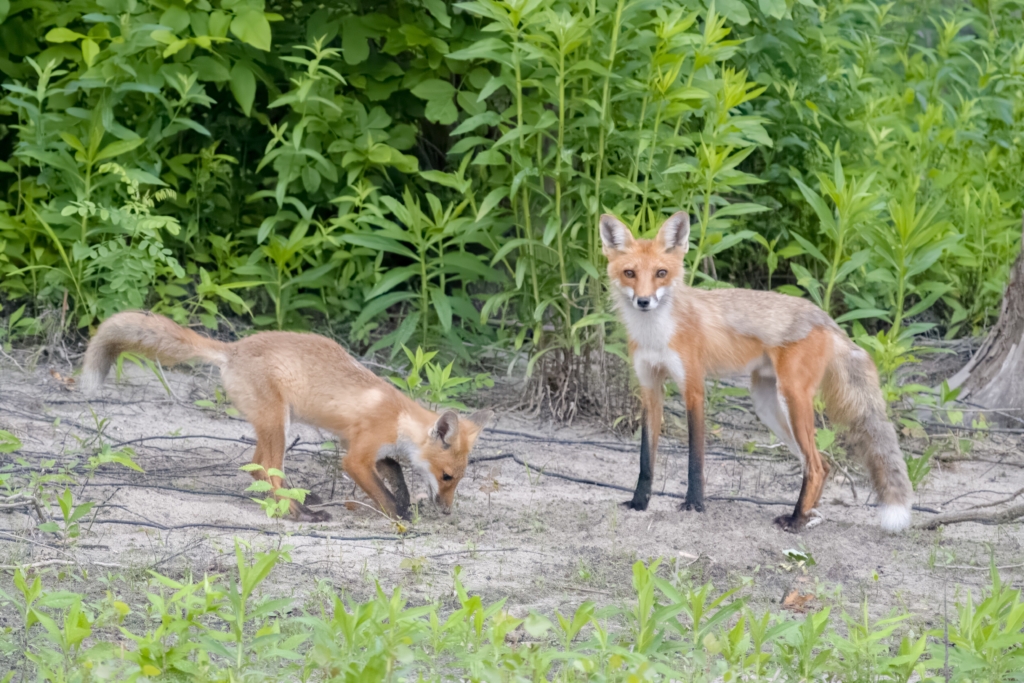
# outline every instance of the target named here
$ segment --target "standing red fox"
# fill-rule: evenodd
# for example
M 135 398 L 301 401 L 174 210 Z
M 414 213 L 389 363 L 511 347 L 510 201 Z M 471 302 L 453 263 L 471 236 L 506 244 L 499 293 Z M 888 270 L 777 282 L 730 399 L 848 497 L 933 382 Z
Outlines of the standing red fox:
M 647 508 L 663 412 L 663 385 L 667 378 L 675 380 L 684 396 L 688 419 L 689 443 L 688 491 L 682 509 L 704 511 L 704 376 L 751 373 L 751 395 L 756 414 L 803 463 L 803 483 L 793 514 L 778 517 L 774 522 L 789 532 L 805 528 L 821 496 L 830 467 L 816 450 L 813 399 L 820 387 L 830 418 L 849 427 L 849 443 L 854 453 L 865 458 L 878 499 L 881 527 L 896 531 L 909 526 L 912 489 L 893 425 L 888 421 L 874 363 L 823 310 L 806 300 L 777 293 L 742 289 L 701 290 L 688 287 L 683 283 L 683 258 L 689 247 L 689 214 L 680 212 L 667 219 L 654 240 L 634 240 L 628 227 L 612 215 L 601 216 L 600 228 L 615 304 L 628 332 L 630 353 L 641 388 L 645 418 L 642 431 L 641 472 L 630 508 L 642 510 Z
M 408 515 L 408 490 L 395 456 L 405 454 L 427 482 L 437 505 L 446 513 L 450 512 L 456 488 L 463 476 L 473 444 L 493 414 L 482 410 L 465 419 L 450 409 L 439 415 L 427 410 L 357 362 L 338 344 L 320 335 L 285 332 L 261 332 L 229 344 L 199 335 L 158 314 L 130 311 L 114 315 L 100 325 L 85 354 L 82 382 L 88 392 L 100 387 L 119 353 L 130 352 L 171 365 L 197 359 L 218 367 L 229 398 L 255 429 L 257 441 L 253 462 L 265 468 L 251 473 L 254 478 L 268 480 L 275 491 L 283 485 L 280 477 L 266 474 L 271 469 L 282 470 L 289 424 L 294 420 L 330 431 L 348 444 L 348 451 L 341 461 L 345 471 L 389 516 Z M 330 518 L 291 501 L 292 518 L 319 521 Z M 394 492 L 388 490 L 381 477 L 387 480 Z

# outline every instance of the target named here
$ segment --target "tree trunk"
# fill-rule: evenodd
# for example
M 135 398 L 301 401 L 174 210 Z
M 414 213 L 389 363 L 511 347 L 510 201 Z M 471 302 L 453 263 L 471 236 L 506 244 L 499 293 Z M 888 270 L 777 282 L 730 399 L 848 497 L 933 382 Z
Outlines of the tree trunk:
M 990 410 L 999 411 L 986 414 L 990 421 L 1020 426 L 1024 413 L 1024 248 L 1012 267 L 1002 302 L 999 319 L 980 348 L 971 359 L 949 382 L 951 388 L 961 387 L 960 399 Z

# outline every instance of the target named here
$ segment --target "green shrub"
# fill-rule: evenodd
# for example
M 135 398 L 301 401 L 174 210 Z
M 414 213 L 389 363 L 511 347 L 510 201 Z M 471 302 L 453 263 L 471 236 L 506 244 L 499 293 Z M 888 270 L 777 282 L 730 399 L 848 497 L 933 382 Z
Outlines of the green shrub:
M 85 328 L 121 308 L 144 306 L 215 327 L 218 315 L 249 316 L 258 327 L 302 328 L 314 317 L 347 326 L 353 340 L 398 354 L 404 344 L 438 345 L 471 361 L 464 342 L 527 350 L 572 365 L 585 349 L 623 350 L 604 301 L 597 218 L 604 210 L 619 213 L 640 234 L 650 235 L 670 211 L 686 209 L 695 217 L 688 281 L 702 287 L 752 285 L 807 296 L 848 324 L 889 375 L 913 356 L 913 335 L 974 333 L 993 320 L 1009 264 L 1019 248 L 1024 62 L 1019 6 L 1009 3 L 782 1 L 477 0 L 268 4 L 261 0 L 35 0 L 0 4 L 0 150 L 0 292 L 32 320 L 42 309 L 68 304 L 66 321 Z
M 634 565 L 632 603 L 624 608 L 583 603 L 570 615 L 511 617 L 504 600 L 489 604 L 466 591 L 454 569 L 455 604 L 447 610 L 435 603 L 410 607 L 397 587 L 388 595 L 378 583 L 375 597 L 365 602 L 346 600 L 324 587 L 314 605 L 302 611 L 293 599 L 267 597 L 265 582 L 279 564 L 288 561 L 287 551 L 253 552 L 236 541 L 236 569 L 231 576 L 173 579 L 151 571 L 145 602 L 125 602 L 113 593 L 96 602 L 74 592 L 47 589 L 38 575 L 30 578 L 19 569 L 0 591 L 0 608 L 11 615 L 11 627 L 0 633 L 0 661 L 18 680 L 67 681 L 164 679 L 202 681 L 251 680 L 362 680 L 743 681 L 880 681 L 942 681 L 948 652 L 951 681 L 1018 681 L 1024 668 L 1021 628 L 1024 610 L 1019 591 L 1002 584 L 993 568 L 991 586 L 975 606 L 970 593 L 945 628 L 916 633 L 903 613 L 872 621 L 866 604 L 861 615 L 843 615 L 845 624 L 837 624 L 829 606 L 799 618 L 753 613 L 736 589 L 717 595 L 712 586 L 692 587 L 657 563 Z

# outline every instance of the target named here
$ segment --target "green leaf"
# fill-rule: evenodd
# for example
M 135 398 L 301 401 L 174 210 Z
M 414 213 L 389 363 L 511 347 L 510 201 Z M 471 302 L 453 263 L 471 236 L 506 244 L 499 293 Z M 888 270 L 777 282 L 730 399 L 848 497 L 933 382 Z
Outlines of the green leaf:
M 59 43 L 74 42 L 87 36 L 84 35 L 66 28 L 53 28 L 45 35 L 45 41 L 53 43 Z
M 452 174 L 437 170 L 420 171 L 420 176 L 428 181 L 463 192 L 469 187 L 472 181 L 463 180 Z
M 454 96 L 456 91 L 453 85 L 447 81 L 435 78 L 423 81 L 412 89 L 412 93 L 421 99 L 428 100 L 449 100 Z
M 428 120 L 443 125 L 449 125 L 455 122 L 458 117 L 458 110 L 453 100 L 447 100 L 440 99 L 436 100 L 429 100 L 425 108 L 425 115 Z
M 424 0 L 424 4 L 429 12 L 440 24 L 446 28 L 451 28 L 451 19 L 447 12 L 446 5 L 443 0 Z
M 8 15 L 10 10 L 10 4 L 9 0 L 0 0 L 0 24 L 4 21 Z
M 486 38 L 488 39 L 479 40 L 465 48 L 451 53 L 446 56 L 450 60 L 466 61 L 478 59 L 501 61 L 501 55 L 508 53 L 508 47 L 505 42 L 497 38 Z M 495 84 L 495 88 L 503 84 L 499 81 Z
M 84 155 L 86 152 L 84 145 L 77 137 L 70 133 L 61 131 L 59 134 L 61 138 L 70 146 L 77 151 L 82 153 Z
M 342 23 L 342 50 L 345 62 L 351 65 L 356 65 L 366 60 L 369 56 L 369 40 L 371 36 L 364 23 L 359 17 L 349 16 Z
M 545 634 L 553 627 L 552 622 L 547 618 L 532 612 L 525 620 L 523 624 L 524 630 L 531 636 L 535 638 L 539 638 Z
M 231 73 L 225 63 L 213 57 L 204 55 L 191 60 L 190 65 L 196 73 L 200 81 L 214 82 L 219 83 L 231 80 Z
M 14 435 L 10 432 L 5 430 L 0 430 L 0 453 L 11 453 L 22 448 L 22 443 L 19 438 Z
M 263 12 L 255 10 L 247 9 L 238 13 L 232 21 L 230 27 L 233 34 L 245 43 L 264 51 L 270 51 L 272 37 L 270 24 Z
M 868 318 L 875 318 L 886 319 L 889 315 L 888 311 L 881 309 L 874 308 L 870 309 L 857 309 L 850 311 L 836 319 L 836 323 L 840 323 Z
M 359 329 L 373 318 L 387 310 L 390 307 L 398 303 L 415 298 L 416 294 L 413 292 L 404 291 L 400 292 L 391 292 L 366 303 L 359 315 L 353 323 L 353 329 Z
M 132 140 L 121 140 L 113 142 L 102 149 L 97 155 L 94 161 L 98 161 L 122 155 L 135 149 L 140 146 L 145 142 L 145 138 L 136 138 Z
M 785 0 L 759 0 L 759 5 L 760 9 L 763 13 L 776 19 L 781 19 L 785 16 L 787 8 Z
M 247 117 L 250 116 L 254 100 L 256 88 L 256 82 L 254 73 L 248 66 L 238 61 L 232 68 L 230 74 L 230 88 L 236 100 Z
M 393 239 L 380 235 L 372 233 L 359 233 L 342 236 L 342 241 L 359 246 L 362 246 L 370 249 L 395 253 L 406 257 L 415 259 L 416 255 L 410 250 L 399 242 Z
M 503 199 L 508 196 L 508 187 L 504 186 L 493 189 L 485 198 L 481 203 L 476 218 L 477 222 L 483 220 L 498 203 Z
M 741 25 L 747 25 L 750 21 L 750 16 L 748 11 L 742 0 L 716 0 L 715 7 L 719 14 L 723 16 L 731 22 Z
M 446 294 L 441 290 L 437 288 L 431 288 L 430 295 L 432 301 L 439 320 L 445 332 L 451 329 L 452 321 L 452 307 Z
M 825 203 L 824 199 L 801 181 L 795 178 L 794 179 L 805 199 L 811 206 L 818 216 L 823 227 L 829 232 L 834 232 L 835 228 L 835 219 L 833 213 Z
M 405 267 L 388 270 L 381 280 L 377 283 L 367 296 L 367 299 L 372 299 L 389 291 L 406 280 L 415 275 L 419 274 L 419 268 L 416 266 L 407 266 Z
M 216 10 L 209 14 L 209 35 L 213 37 L 222 38 L 226 38 L 230 24 L 231 16 L 220 10 Z
M 96 503 L 89 501 L 75 507 L 73 512 L 67 522 L 72 523 L 78 521 L 90 511 Z
M 87 65 L 91 67 L 100 51 L 99 45 L 93 40 L 89 38 L 87 38 L 82 41 L 81 47 L 84 60 Z

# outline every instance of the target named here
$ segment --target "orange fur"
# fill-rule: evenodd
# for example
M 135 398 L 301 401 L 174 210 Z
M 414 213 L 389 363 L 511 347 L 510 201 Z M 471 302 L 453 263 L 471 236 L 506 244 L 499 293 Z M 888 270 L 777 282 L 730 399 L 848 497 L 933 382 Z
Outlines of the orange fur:
M 424 408 L 357 362 L 338 344 L 320 335 L 285 332 L 261 332 L 229 344 L 209 339 L 154 313 L 130 311 L 116 314 L 101 324 L 86 351 L 82 383 L 88 391 L 100 386 L 120 352 L 129 351 L 170 364 L 196 359 L 218 366 L 229 398 L 255 429 L 257 441 L 253 462 L 268 470 L 282 470 L 289 423 L 297 421 L 333 432 L 349 447 L 341 462 L 346 473 L 389 515 L 407 515 L 408 491 L 388 491 L 381 476 L 395 488 L 405 489 L 400 469 L 388 459 L 404 454 L 423 475 L 442 510 L 449 513 L 475 441 L 493 414 L 486 410 L 462 419 L 453 410 L 438 414 Z M 268 479 L 274 491 L 283 485 L 281 478 L 256 471 L 251 474 L 258 479 Z M 292 514 L 296 519 L 310 512 L 292 501 Z

